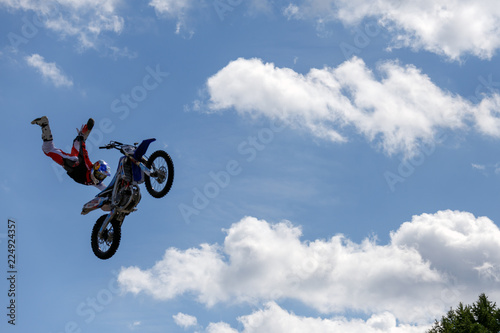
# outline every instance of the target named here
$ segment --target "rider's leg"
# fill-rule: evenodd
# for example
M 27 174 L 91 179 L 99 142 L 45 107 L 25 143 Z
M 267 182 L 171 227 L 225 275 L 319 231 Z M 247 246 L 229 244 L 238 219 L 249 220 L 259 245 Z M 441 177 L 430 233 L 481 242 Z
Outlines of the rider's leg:
M 48 156 L 55 162 L 63 166 L 63 160 L 68 159 L 72 161 L 79 161 L 76 157 L 70 155 L 55 147 L 53 141 L 53 137 L 50 128 L 48 118 L 45 116 L 35 119 L 30 123 L 35 124 L 40 126 L 42 130 L 42 136 L 43 142 L 42 149 L 44 153 Z
M 31 123 L 31 124 L 35 124 L 40 126 L 42 131 L 42 139 L 44 142 L 47 141 L 52 141 L 53 139 L 48 119 L 46 116 L 42 116 L 42 117 L 34 119 Z
M 82 125 L 81 129 L 78 132 L 78 136 L 74 139 L 72 148 L 71 153 L 71 155 L 78 156 L 79 154 L 80 149 L 81 145 L 81 141 L 85 142 L 89 135 L 94 125 L 94 121 L 91 117 L 87 122 L 87 124 Z
M 43 152 L 55 162 L 63 166 L 64 164 L 64 160 L 69 160 L 73 162 L 77 162 L 78 161 L 78 157 L 64 152 L 62 150 L 55 147 L 53 142 L 52 140 L 50 141 L 44 141 L 42 148 Z

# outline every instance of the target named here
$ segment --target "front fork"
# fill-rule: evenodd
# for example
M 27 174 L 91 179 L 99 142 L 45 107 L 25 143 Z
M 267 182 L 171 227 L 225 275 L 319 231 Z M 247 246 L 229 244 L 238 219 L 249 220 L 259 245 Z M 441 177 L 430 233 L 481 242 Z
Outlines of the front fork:
M 153 171 L 146 167 L 147 160 L 143 157 L 142 156 L 141 161 L 136 161 L 134 158 L 133 161 L 136 165 L 140 167 L 140 169 L 148 176 L 152 176 L 150 175 L 154 172 Z M 152 168 L 154 168 L 153 165 Z
M 98 238 L 102 238 L 103 233 L 106 229 L 108 225 L 113 219 L 120 223 L 119 224 L 120 228 L 122 224 L 126 215 L 126 214 L 121 213 L 117 213 L 116 208 L 113 208 L 107 216 L 100 228 L 98 235 Z
M 98 234 L 98 238 L 102 238 L 102 234 L 105 229 L 106 231 L 106 229 L 108 225 L 116 215 L 116 208 L 113 208 L 107 216 L 105 220 L 103 222 L 100 229 Z
M 117 214 L 116 207 L 114 207 L 107 216 L 100 228 L 98 235 L 99 238 L 103 237 L 102 236 L 103 231 L 105 230 L 112 219 L 123 214 Z M 130 155 L 129 158 L 131 158 L 135 164 L 139 166 L 140 168 L 146 175 L 150 176 L 153 172 L 148 168 L 145 165 L 146 160 L 144 158 L 142 159 L 144 163 L 139 162 L 134 160 Z M 114 187 L 112 195 L 112 201 L 114 205 L 113 199 L 117 197 L 116 196 L 119 184 L 119 181 L 117 180 Z M 119 217 L 120 227 L 123 222 L 124 216 L 120 218 Z

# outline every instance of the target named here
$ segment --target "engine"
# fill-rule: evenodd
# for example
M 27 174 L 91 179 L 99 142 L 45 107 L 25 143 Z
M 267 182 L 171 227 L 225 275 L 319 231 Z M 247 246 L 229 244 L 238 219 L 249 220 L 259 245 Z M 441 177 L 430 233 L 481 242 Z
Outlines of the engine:
M 125 213 L 129 213 L 133 211 L 136 206 L 137 206 L 141 199 L 140 188 L 136 185 L 131 185 L 120 189 L 117 194 L 118 203 L 117 206 L 118 211 Z

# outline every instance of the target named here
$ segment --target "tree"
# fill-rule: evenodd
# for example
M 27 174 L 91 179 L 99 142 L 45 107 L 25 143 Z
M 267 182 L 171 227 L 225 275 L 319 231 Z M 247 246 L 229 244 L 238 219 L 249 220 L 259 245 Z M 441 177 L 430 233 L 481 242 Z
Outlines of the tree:
M 496 308 L 496 303 L 489 301 L 486 295 L 484 293 L 479 296 L 478 301 L 471 306 L 460 303 L 457 309 L 448 311 L 447 315 L 442 317 L 441 321 L 436 320 L 434 325 L 427 333 L 500 333 L 500 308 Z

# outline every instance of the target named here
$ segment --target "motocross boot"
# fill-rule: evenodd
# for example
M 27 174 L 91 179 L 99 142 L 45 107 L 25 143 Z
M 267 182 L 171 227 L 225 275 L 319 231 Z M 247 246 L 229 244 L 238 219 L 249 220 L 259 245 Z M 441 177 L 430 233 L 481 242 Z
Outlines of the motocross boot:
M 34 119 L 31 123 L 32 124 L 38 125 L 41 127 L 42 131 L 42 136 L 41 136 L 43 141 L 52 141 L 53 139 L 48 119 L 46 116 L 42 116 L 42 117 Z
M 89 118 L 89 119 L 87 122 L 87 124 L 83 125 L 81 129 L 79 134 L 82 136 L 84 141 L 87 139 L 91 131 L 94 126 L 94 122 L 93 118 Z

